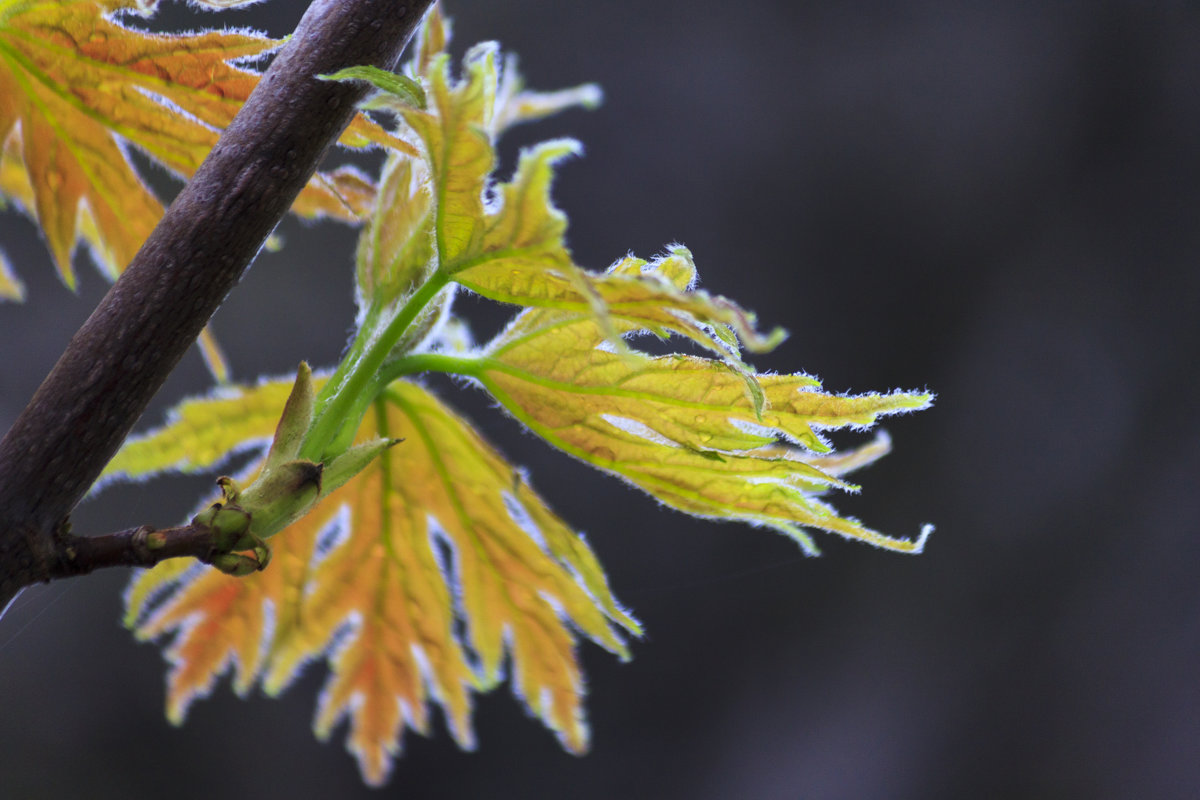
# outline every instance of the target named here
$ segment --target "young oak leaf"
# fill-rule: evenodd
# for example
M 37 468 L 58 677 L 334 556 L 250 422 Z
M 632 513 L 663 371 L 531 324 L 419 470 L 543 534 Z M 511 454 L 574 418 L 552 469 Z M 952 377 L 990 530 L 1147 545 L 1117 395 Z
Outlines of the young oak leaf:
M 190 177 L 255 86 L 260 76 L 229 62 L 261 55 L 279 46 L 277 41 L 231 30 L 179 35 L 153 34 L 123 26 L 116 15 L 129 9 L 149 14 L 157 4 L 79 0 L 0 0 L 0 140 L 19 132 L 19 159 L 33 196 L 20 199 L 26 211 L 38 219 L 64 283 L 76 284 L 69 257 L 81 233 L 110 277 L 128 264 L 163 212 L 162 207 L 131 166 L 125 150 L 131 144 L 179 176 Z M 361 177 L 347 169 L 315 177 L 293 207 L 297 213 L 354 220 L 365 211 L 370 199 L 363 197 Z M 384 144 L 400 148 L 407 146 L 361 115 L 340 140 L 351 147 Z M 87 213 L 96 235 L 89 236 L 80 213 Z M 0 190 L 11 192 L 10 180 Z
M 682 355 L 653 357 L 637 352 L 619 354 L 603 346 L 606 337 L 593 319 L 581 312 L 534 308 L 523 313 L 475 359 L 454 359 L 456 369 L 473 377 L 517 419 L 554 446 L 601 469 L 619 475 L 666 504 L 697 516 L 742 520 L 774 527 L 796 538 L 809 551 L 813 544 L 798 527 L 821 529 L 897 551 L 920 552 L 929 528 L 915 541 L 889 537 L 840 515 L 817 498 L 831 487 L 857 490 L 836 477 L 883 454 L 887 440 L 877 440 L 865 449 L 835 458 L 818 430 L 849 426 L 868 428 L 879 416 L 926 408 L 933 398 L 928 394 L 902 393 L 843 396 L 822 393 L 818 380 L 806 375 L 755 375 L 763 393 L 761 411 L 738 370 L 725 362 Z
M 127 623 L 144 639 L 175 633 L 167 655 L 174 665 L 168 684 L 168 715 L 179 722 L 193 699 L 210 691 L 217 677 L 232 665 L 235 691 L 245 693 L 259 680 L 270 695 L 281 692 L 309 660 L 327 659 L 331 673 L 318 707 L 315 729 L 326 738 L 343 717 L 350 717 L 349 745 L 369 783 L 382 783 L 406 724 L 427 733 L 431 698 L 443 707 L 456 740 L 472 747 L 469 691 L 496 685 L 506 653 L 511 660 L 513 688 L 527 706 L 577 752 L 587 746 L 581 703 L 583 687 L 570 626 L 624 658 L 628 654 L 613 626 L 639 633 L 638 625 L 618 606 L 590 549 L 467 424 L 420 386 L 402 381 L 390 386 L 359 430 L 360 441 L 381 435 L 405 439 L 272 540 L 274 555 L 269 569 L 240 579 L 170 560 L 136 577 L 127 595 Z M 135 478 L 166 469 L 199 470 L 222 461 L 221 449 L 240 439 L 266 443 L 290 387 L 286 382 L 272 382 L 183 404 L 165 427 L 131 442 L 110 471 Z M 219 440 L 211 449 L 193 451 L 192 444 L 217 431 Z M 465 642 L 454 634 L 457 616 L 466 622 Z

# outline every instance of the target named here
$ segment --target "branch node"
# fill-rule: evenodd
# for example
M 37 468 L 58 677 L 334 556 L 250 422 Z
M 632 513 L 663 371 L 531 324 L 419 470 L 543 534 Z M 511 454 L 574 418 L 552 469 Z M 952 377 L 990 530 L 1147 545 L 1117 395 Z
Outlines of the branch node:
M 154 530 L 151 526 L 143 525 L 134 531 L 131 538 L 131 548 L 139 561 L 150 562 L 154 560 L 155 551 L 163 548 L 167 541 L 165 534 Z

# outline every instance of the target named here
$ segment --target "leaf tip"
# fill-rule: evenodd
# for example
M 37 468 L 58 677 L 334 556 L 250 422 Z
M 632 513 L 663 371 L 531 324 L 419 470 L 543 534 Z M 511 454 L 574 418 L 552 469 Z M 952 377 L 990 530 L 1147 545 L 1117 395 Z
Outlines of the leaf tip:
M 812 537 L 802 528 L 798 526 L 785 523 L 772 526 L 798 543 L 803 554 L 808 557 L 818 557 L 822 554 Z
M 576 93 L 575 97 L 580 107 L 589 110 L 593 110 L 601 106 L 604 101 L 604 96 L 602 88 L 597 83 L 587 83 L 574 88 Z
M 933 524 L 927 523 L 922 525 L 921 531 L 914 543 L 912 548 L 909 552 L 912 554 L 921 554 L 929 537 L 935 529 Z

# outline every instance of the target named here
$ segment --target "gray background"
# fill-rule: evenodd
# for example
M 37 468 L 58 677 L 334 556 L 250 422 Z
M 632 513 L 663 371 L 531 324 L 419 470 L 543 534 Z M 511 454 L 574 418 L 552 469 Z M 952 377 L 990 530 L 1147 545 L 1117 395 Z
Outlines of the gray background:
M 438 384 L 518 464 L 564 517 L 589 533 L 618 594 L 648 628 L 629 665 L 585 644 L 593 752 L 573 758 L 502 689 L 477 701 L 478 753 L 459 752 L 439 721 L 432 739 L 409 735 L 384 797 L 726 798 L 1195 797 L 1200 791 L 1200 625 L 1197 359 L 1200 5 L 1180 2 L 967 3 L 454 2 L 457 49 L 489 37 L 518 52 L 533 86 L 549 89 L 595 79 L 607 89 L 606 106 L 516 131 L 502 151 L 507 170 L 519 145 L 568 133 L 585 141 L 587 156 L 564 167 L 555 196 L 572 217 L 570 242 L 580 262 L 599 269 L 628 251 L 649 257 L 674 240 L 694 250 L 705 287 L 732 296 L 793 337 L 758 367 L 818 374 L 833 391 L 929 387 L 940 395 L 934 410 L 889 422 L 897 451 L 862 475 L 864 495 L 839 500 L 840 509 L 899 536 L 936 522 L 927 553 L 914 559 L 823 536 L 824 558 L 805 560 L 784 536 L 680 516 L 542 446 L 476 395 Z M 225 683 L 176 730 L 162 717 L 164 665 L 156 647 L 136 643 L 118 624 L 125 574 L 114 573 L 28 590 L 0 623 L 0 793 L 5 797 L 368 797 L 340 740 L 318 744 L 308 731 L 324 669 L 314 668 L 280 701 L 235 699 Z M 350 230 L 285 223 L 286 250 L 260 259 L 215 319 L 238 376 L 287 373 L 300 360 L 334 362 L 351 323 Z M 105 287 L 85 263 L 78 296 L 59 286 L 34 227 L 11 213 L 0 216 L 4 245 L 30 292 L 26 305 L 0 307 L 0 428 L 5 430 Z M 84 533 L 179 520 L 209 481 L 183 478 L 112 490 L 79 509 L 75 526 Z M 189 356 L 143 424 L 159 421 L 170 403 L 207 385 L 198 357 Z M 303 4 L 276 2 L 220 18 L 286 33 Z M 459 305 L 486 333 L 506 316 L 478 301 Z M 212 19 L 177 10 L 165 19 L 196 27 Z

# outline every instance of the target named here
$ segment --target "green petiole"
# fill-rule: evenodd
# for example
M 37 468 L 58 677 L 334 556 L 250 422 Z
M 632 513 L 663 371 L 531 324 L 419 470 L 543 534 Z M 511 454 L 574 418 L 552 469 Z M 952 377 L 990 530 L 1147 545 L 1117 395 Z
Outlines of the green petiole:
M 346 356 L 316 398 L 314 420 L 300 448 L 300 457 L 320 461 L 343 450 L 351 444 L 359 422 L 374 398 L 386 383 L 380 384 L 377 378 L 389 354 L 418 316 L 450 281 L 449 274 L 438 271 L 422 284 L 380 333 L 373 324 L 364 324 Z

